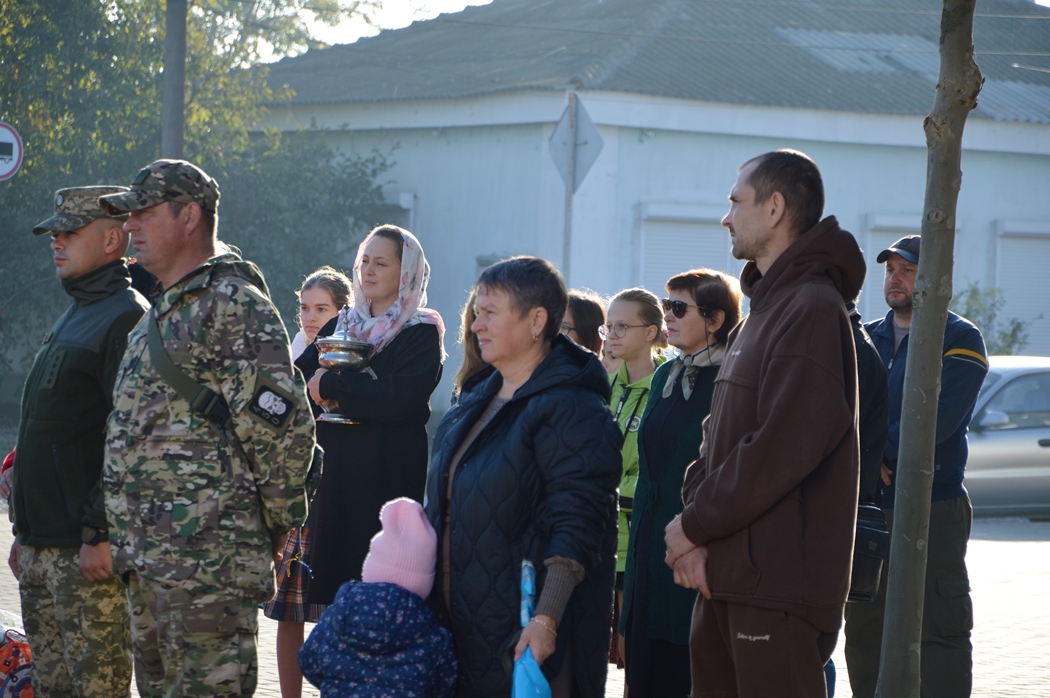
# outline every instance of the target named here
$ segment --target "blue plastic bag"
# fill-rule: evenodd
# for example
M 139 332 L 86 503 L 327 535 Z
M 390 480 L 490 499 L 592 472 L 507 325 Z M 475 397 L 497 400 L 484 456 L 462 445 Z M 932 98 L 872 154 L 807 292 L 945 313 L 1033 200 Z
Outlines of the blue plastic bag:
M 512 685 L 512 698 L 551 698 L 551 691 L 548 683 L 532 653 L 531 648 L 526 647 L 522 657 L 514 662 Z M 534 567 L 530 561 L 526 560 L 522 562 L 520 622 L 523 628 L 531 621 L 535 607 L 535 583 L 536 577 Z

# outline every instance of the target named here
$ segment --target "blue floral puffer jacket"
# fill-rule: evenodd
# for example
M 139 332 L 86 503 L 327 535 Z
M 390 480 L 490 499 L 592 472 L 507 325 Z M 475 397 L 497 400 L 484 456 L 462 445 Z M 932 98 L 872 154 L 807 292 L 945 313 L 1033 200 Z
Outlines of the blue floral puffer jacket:
M 303 675 L 320 690 L 323 698 L 350 697 L 361 698 L 450 698 L 454 693 L 458 676 L 458 665 L 450 631 L 439 624 L 425 602 L 413 593 L 395 584 L 351 581 L 341 587 L 332 606 L 327 609 L 299 652 L 299 662 Z

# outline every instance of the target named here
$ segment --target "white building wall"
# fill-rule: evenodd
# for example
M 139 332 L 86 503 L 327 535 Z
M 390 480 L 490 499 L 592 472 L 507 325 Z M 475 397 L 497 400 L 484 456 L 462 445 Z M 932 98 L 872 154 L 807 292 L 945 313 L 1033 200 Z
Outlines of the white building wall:
M 822 169 L 827 193 L 827 211 L 858 238 L 868 263 L 869 279 L 860 308 L 867 320 L 885 314 L 877 252 L 898 237 L 920 230 L 927 161 L 920 119 L 792 111 L 788 120 L 778 110 L 693 104 L 653 98 L 583 94 L 581 99 L 599 128 L 605 147 L 575 196 L 571 285 L 610 294 L 643 281 L 642 249 L 646 220 L 694 221 L 712 236 L 741 162 L 769 149 L 793 146 L 811 155 Z M 547 92 L 451 102 L 289 108 L 274 116 L 271 125 L 291 130 L 315 117 L 321 126 L 349 123 L 356 131 L 332 131 L 332 144 L 353 152 L 390 151 L 394 166 L 383 178 L 389 200 L 411 195 L 414 224 L 433 268 L 429 301 L 446 319 L 450 357 L 433 405 L 440 412 L 448 402 L 461 355 L 455 343 L 459 311 L 478 272 L 478 257 L 493 259 L 516 254 L 536 254 L 561 265 L 565 188 L 549 154 L 549 138 L 565 104 L 564 96 Z M 972 281 L 992 286 L 1000 275 L 998 230 L 1007 219 L 1050 229 L 1050 128 L 974 121 L 968 127 L 962 193 L 959 200 L 955 282 L 959 291 Z M 700 265 L 739 271 L 732 260 L 683 257 L 681 270 Z M 1027 353 L 1050 354 L 1050 332 L 1039 331 Z M 1007 298 L 1007 307 L 1032 312 L 1033 300 Z M 1007 284 L 1012 295 L 1025 292 L 1017 281 Z M 1027 266 L 1050 270 L 1050 258 Z M 1040 255 L 1050 244 L 1031 246 Z
M 539 124 L 501 127 L 448 128 L 377 131 L 332 132 L 332 144 L 345 152 L 368 153 L 374 148 L 390 154 L 393 166 L 381 179 L 387 199 L 396 202 L 404 192 L 414 195 L 414 233 L 419 237 L 433 272 L 428 292 L 429 306 L 439 310 L 446 324 L 445 345 L 450 354 L 441 384 L 432 401 L 436 413 L 445 410 L 451 396 L 451 380 L 463 356 L 456 344 L 460 311 L 478 273 L 478 257 L 504 257 L 522 253 L 550 257 L 561 252 L 561 214 L 557 198 L 545 204 L 542 200 L 551 188 L 542 173 L 549 157 L 541 144 L 544 128 Z M 559 226 L 551 229 L 554 218 Z

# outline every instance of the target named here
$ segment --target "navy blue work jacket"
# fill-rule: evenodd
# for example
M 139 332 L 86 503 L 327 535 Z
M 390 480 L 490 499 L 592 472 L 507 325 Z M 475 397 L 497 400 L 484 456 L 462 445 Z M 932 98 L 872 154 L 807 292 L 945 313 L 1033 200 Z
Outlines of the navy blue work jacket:
M 978 328 L 966 319 L 949 311 L 943 345 L 941 388 L 938 405 L 934 480 L 931 500 L 938 501 L 964 496 L 963 480 L 968 451 L 966 433 L 980 389 L 988 370 L 988 361 L 984 340 Z M 884 452 L 884 462 L 891 470 L 896 471 L 900 441 L 902 404 L 906 361 L 909 337 L 903 339 L 898 350 L 894 352 L 893 310 L 883 318 L 869 323 L 865 327 L 886 366 L 889 391 L 888 419 L 889 427 Z M 880 484 L 881 506 L 888 509 L 895 505 L 895 476 L 888 487 Z

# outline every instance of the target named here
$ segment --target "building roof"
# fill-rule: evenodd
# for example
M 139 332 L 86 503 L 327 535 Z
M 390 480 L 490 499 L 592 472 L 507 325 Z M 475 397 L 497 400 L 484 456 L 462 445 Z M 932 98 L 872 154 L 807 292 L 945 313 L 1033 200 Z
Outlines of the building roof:
M 927 114 L 932 107 L 939 62 L 938 52 L 941 3 L 935 0 L 535 0 L 494 0 L 491 4 L 469 8 L 375 36 L 282 60 L 270 66 L 270 84 L 294 89 L 293 105 L 452 99 L 526 90 L 581 90 L 621 92 L 721 103 L 889 114 Z M 1050 8 L 1037 6 L 1030 0 L 981 0 L 975 21 L 976 57 L 986 81 L 973 117 L 1050 124 Z

